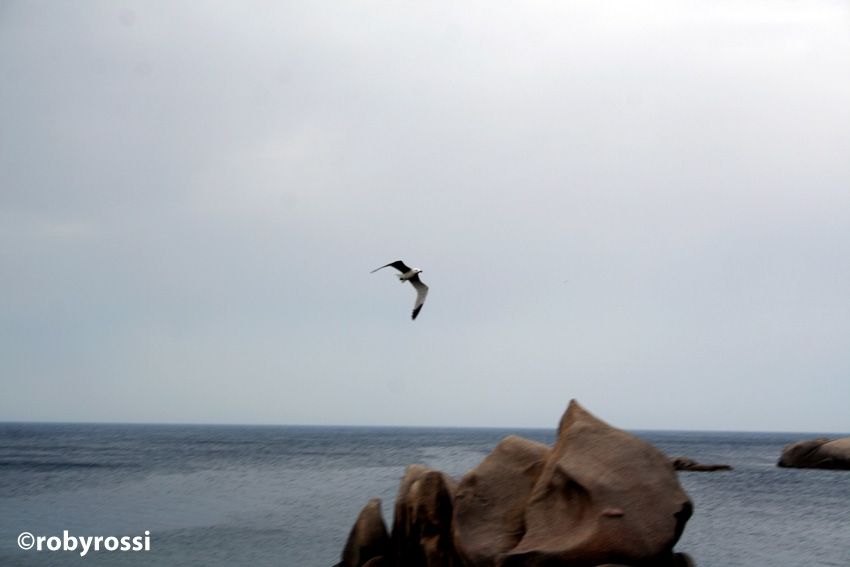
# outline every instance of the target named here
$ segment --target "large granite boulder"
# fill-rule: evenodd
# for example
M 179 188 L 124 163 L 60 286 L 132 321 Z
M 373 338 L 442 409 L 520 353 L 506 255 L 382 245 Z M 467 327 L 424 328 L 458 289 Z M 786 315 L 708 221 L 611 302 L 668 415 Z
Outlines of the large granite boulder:
M 454 483 L 443 473 L 417 464 L 408 466 L 396 499 L 391 540 L 391 555 L 395 565 L 407 567 L 453 567 L 461 565 L 455 552 L 452 536 L 452 524 Z
M 822 438 L 789 444 L 784 448 L 778 463 L 780 467 L 834 469 L 850 470 L 850 437 L 833 440 Z
M 474 469 L 465 475 L 459 484 L 455 497 L 453 534 L 457 551 L 469 565 L 483 566 L 494 566 L 501 555 L 516 546 L 525 531 L 525 506 L 534 485 L 551 451 L 548 446 L 515 436 L 509 436 L 501 441 L 491 453 Z
M 507 553 L 501 563 L 503 567 L 558 565 L 575 567 L 594 566 L 607 563 L 643 564 L 673 564 L 672 550 L 692 512 L 692 503 L 680 485 L 677 476 L 666 455 L 645 441 L 601 421 L 572 400 L 560 423 L 557 440 L 532 491 L 525 510 L 525 533 L 517 546 Z
M 655 447 L 596 418 L 573 400 L 562 418 L 554 448 L 514 436 L 503 439 L 487 457 L 455 486 L 443 473 L 420 465 L 409 465 L 399 488 L 388 549 L 362 542 L 383 542 L 379 532 L 380 509 L 371 502 L 361 514 L 343 553 L 343 567 L 595 567 L 599 566 L 694 567 L 689 556 L 672 552 L 692 512 L 692 504 L 679 483 L 672 462 Z
M 335 567 L 363 567 L 367 564 L 375 567 L 384 556 L 388 555 L 390 539 L 382 516 L 380 499 L 374 498 L 367 503 L 360 513 L 351 530 L 342 554 L 342 561 Z

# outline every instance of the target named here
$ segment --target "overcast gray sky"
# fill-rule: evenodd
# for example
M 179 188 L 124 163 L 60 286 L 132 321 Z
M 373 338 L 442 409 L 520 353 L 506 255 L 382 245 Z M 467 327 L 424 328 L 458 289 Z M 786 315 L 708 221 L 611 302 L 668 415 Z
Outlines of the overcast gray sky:
M 2 1 L 0 15 L 0 420 L 527 426 L 554 427 L 571 397 L 615 425 L 627 428 L 850 431 L 850 3 L 837 1 L 331 2 Z M 432 293 L 416 322 L 410 320 L 414 291 L 388 271 L 369 270 L 398 258 L 421 268 Z

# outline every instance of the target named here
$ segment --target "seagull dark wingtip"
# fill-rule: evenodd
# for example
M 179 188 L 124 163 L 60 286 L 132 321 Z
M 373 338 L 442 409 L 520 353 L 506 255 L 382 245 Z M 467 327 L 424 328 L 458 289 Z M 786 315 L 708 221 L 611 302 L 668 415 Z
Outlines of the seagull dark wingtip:
M 398 261 L 391 262 L 372 271 L 369 273 L 373 273 L 381 269 L 388 267 L 393 267 L 402 272 L 407 272 L 410 268 L 400 260 L 396 260 Z

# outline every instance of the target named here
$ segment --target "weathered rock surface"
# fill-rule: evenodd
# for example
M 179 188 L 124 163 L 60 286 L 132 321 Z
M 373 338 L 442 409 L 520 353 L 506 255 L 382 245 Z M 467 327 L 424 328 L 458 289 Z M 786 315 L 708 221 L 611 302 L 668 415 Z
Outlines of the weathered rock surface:
M 784 448 L 778 463 L 779 467 L 808 468 L 850 470 L 850 437 L 833 440 L 822 438 L 789 444 Z
M 515 436 L 509 436 L 501 441 L 492 452 L 474 469 L 464 476 L 458 487 L 455 499 L 453 534 L 458 552 L 469 565 L 494 566 L 500 555 L 516 546 L 525 531 L 525 506 L 534 485 L 551 451 L 548 446 Z
M 342 561 L 335 567 L 364 567 L 368 564 L 372 567 L 377 567 L 384 556 L 388 555 L 390 539 L 382 516 L 380 499 L 375 498 L 369 501 L 360 513 L 351 531 L 342 554 Z
M 452 536 L 452 524 L 454 484 L 444 473 L 419 465 L 409 465 L 399 490 L 396 501 L 391 539 L 392 558 L 399 567 L 452 567 L 461 565 L 455 552 Z
M 679 471 L 702 472 L 707 472 L 731 470 L 733 468 L 729 465 L 723 464 L 702 464 L 686 457 L 679 456 L 679 457 L 670 458 L 675 470 Z
M 610 562 L 627 563 L 667 562 L 692 512 L 692 506 L 666 456 L 650 444 L 624 431 L 614 428 L 592 415 L 573 400 L 561 421 L 557 441 L 534 487 L 525 511 L 526 531 L 518 545 L 508 553 L 502 563 L 504 567 L 547 565 L 593 566 Z
M 374 549 L 356 541 L 380 541 L 380 537 L 358 535 L 378 532 L 373 501 L 363 511 L 349 539 L 341 567 L 595 567 L 600 566 L 693 567 L 693 561 L 686 555 L 672 552 L 692 512 L 692 503 L 680 485 L 670 459 L 650 444 L 596 418 L 573 400 L 562 418 L 554 448 L 514 436 L 505 437 L 477 467 L 464 476 L 457 487 L 443 473 L 420 465 L 409 466 L 399 487 L 388 551 L 374 556 L 375 551 L 349 553 L 348 549 Z

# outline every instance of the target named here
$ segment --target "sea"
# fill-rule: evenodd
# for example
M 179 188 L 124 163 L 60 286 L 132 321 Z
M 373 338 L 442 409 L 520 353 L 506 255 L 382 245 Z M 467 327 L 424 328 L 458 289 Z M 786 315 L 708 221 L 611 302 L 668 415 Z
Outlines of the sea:
M 516 434 L 551 445 L 554 430 L 335 427 L 64 424 L 0 423 L 0 566 L 208 566 L 330 567 L 337 563 L 355 516 L 371 497 L 382 498 L 385 521 L 391 523 L 394 497 L 407 464 L 418 463 L 442 470 L 457 479 L 481 461 L 505 435 Z M 734 470 L 714 473 L 682 472 L 679 477 L 696 508 L 676 549 L 691 554 L 699 567 L 850 567 L 850 471 L 788 470 L 775 465 L 785 443 L 824 435 L 816 433 L 763 433 L 636 431 L 638 435 L 672 456 L 687 456 L 700 462 L 730 464 Z M 118 549 L 81 552 L 80 538 L 99 537 Z

